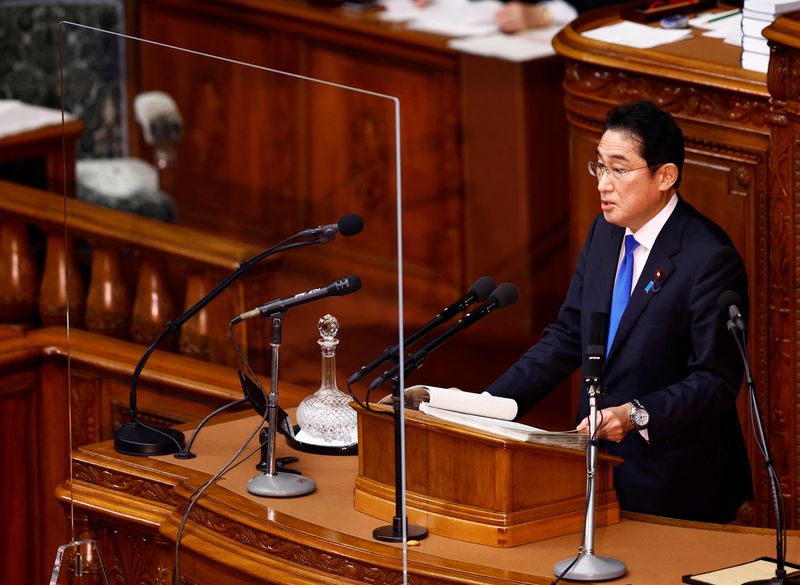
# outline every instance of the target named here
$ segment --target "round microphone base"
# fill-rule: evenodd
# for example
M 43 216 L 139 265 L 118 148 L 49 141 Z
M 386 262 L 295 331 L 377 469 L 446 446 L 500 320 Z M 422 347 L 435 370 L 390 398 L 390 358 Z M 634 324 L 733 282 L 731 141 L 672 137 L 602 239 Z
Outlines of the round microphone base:
M 373 538 L 380 541 L 398 543 L 403 542 L 402 526 L 399 521 L 399 518 L 395 517 L 392 525 L 381 526 L 373 530 Z M 406 529 L 406 541 L 416 540 L 417 541 L 427 538 L 428 534 L 427 528 L 417 525 L 407 524 Z
M 627 570 L 625 564 L 618 560 L 606 557 L 599 557 L 592 554 L 579 554 L 577 560 L 573 557 L 560 561 L 554 565 L 553 571 L 556 576 L 561 576 L 574 561 L 575 561 L 571 568 L 564 574 L 563 578 L 567 580 L 578 581 L 597 581 L 608 580 L 620 577 L 626 574 Z
M 314 481 L 299 474 L 278 472 L 271 475 L 265 474 L 254 477 L 247 483 L 247 491 L 254 495 L 266 497 L 277 497 L 282 498 L 303 496 L 309 494 L 315 490 L 316 486 Z
M 180 431 L 169 428 L 150 425 L 146 426 L 135 420 L 122 426 L 115 434 L 114 446 L 117 452 L 130 455 L 145 456 L 153 456 L 173 454 L 183 449 L 185 442 L 185 435 Z

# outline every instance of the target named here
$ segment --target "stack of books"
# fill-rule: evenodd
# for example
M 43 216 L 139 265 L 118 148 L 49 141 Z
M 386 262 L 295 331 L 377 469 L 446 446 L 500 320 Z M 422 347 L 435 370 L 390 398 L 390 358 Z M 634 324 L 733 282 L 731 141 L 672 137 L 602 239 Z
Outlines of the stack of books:
M 741 64 L 744 69 L 759 71 L 766 73 L 768 69 L 770 50 L 766 39 L 762 33 L 763 29 L 770 25 L 778 15 L 800 10 L 800 0 L 744 0 L 742 15 L 742 53 Z

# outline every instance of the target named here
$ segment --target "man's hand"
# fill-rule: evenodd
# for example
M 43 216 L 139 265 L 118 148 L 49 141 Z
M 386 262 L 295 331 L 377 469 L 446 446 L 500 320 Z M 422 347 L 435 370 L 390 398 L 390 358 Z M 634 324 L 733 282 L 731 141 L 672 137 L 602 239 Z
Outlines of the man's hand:
M 631 411 L 631 403 L 625 403 L 623 405 L 607 408 L 597 412 L 597 438 L 618 442 L 622 440 L 633 427 L 630 417 Z M 588 416 L 582 420 L 577 429 L 581 434 L 589 434 L 589 423 Z

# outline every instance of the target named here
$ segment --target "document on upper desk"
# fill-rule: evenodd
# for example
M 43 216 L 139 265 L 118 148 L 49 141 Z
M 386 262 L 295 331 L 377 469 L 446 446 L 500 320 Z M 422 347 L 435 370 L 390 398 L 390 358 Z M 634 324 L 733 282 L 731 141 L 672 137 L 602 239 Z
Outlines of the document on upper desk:
M 452 47 L 463 52 L 488 57 L 494 57 L 515 62 L 521 62 L 533 59 L 555 55 L 552 43 L 553 36 L 561 30 L 561 26 L 551 26 L 546 28 L 527 31 L 511 35 L 502 33 L 498 33 L 484 36 L 473 36 L 462 38 L 452 39 L 447 43 Z
M 493 16 L 502 5 L 498 0 L 432 0 L 422 8 L 416 6 L 412 0 L 382 0 L 381 4 L 386 9 L 378 16 L 385 21 L 404 22 L 409 29 L 456 37 L 491 34 L 499 31 Z
M 693 37 L 692 32 L 687 29 L 663 29 L 627 21 L 621 22 L 585 31 L 581 35 L 594 40 L 642 49 L 652 48 L 660 45 L 684 40 Z

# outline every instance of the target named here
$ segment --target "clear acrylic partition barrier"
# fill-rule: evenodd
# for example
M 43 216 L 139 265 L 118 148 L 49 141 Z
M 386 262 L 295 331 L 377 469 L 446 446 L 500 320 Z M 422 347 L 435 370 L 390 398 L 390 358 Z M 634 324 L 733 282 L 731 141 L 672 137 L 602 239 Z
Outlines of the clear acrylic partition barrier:
M 126 546 L 142 534 L 106 523 L 85 504 L 87 487 L 98 483 L 112 492 L 132 477 L 130 468 L 109 472 L 102 456 L 135 452 L 192 470 L 186 485 L 163 497 L 180 512 L 201 502 L 205 490 L 226 489 L 264 504 L 266 524 L 277 511 L 371 541 L 373 529 L 391 528 L 395 505 L 382 507 L 380 519 L 353 510 L 353 500 L 343 503 L 328 526 L 310 513 L 291 468 L 324 492 L 326 480 L 310 462 L 345 465 L 356 476 L 356 456 L 324 457 L 349 442 L 299 434 L 297 403 L 333 385 L 347 393 L 347 379 L 391 345 L 400 344 L 400 386 L 403 382 L 403 333 L 400 155 L 400 104 L 380 78 L 365 74 L 331 53 L 308 61 L 276 40 L 243 36 L 236 55 L 226 34 L 200 28 L 179 48 L 66 22 L 61 25 L 64 146 L 71 154 L 70 119 L 77 118 L 85 127 L 74 146 L 77 156 L 75 187 L 65 180 L 64 231 L 41 225 L 48 241 L 41 296 L 55 311 L 42 324 L 67 322 L 67 426 L 71 440 L 62 454 L 74 453 L 62 496 L 71 522 L 68 539 L 50 538 L 47 550 L 59 552 L 51 583 L 106 582 L 99 559 L 134 583 L 157 568 L 126 561 Z M 168 567 L 157 566 L 161 578 L 175 579 L 174 565 L 192 572 L 182 542 Z M 369 382 L 394 364 L 388 361 L 351 386 L 355 397 L 363 404 Z M 184 520 L 166 520 L 161 533 L 175 540 L 195 530 Z M 219 407 L 238 400 L 229 412 L 194 436 L 198 422 Z M 407 580 L 405 528 L 396 522 L 403 548 L 403 577 Z M 64 518 L 57 507 L 49 534 L 58 535 Z M 392 391 L 388 382 L 371 393 L 372 404 Z M 395 436 L 390 416 L 370 415 L 385 422 L 388 443 Z M 404 454 L 404 411 L 401 403 L 398 437 Z M 319 323 L 326 313 L 337 317 L 338 327 Z M 158 499 L 144 483 L 135 495 Z M 300 460 L 283 469 L 281 457 L 297 456 Z M 266 476 L 268 481 L 251 491 L 249 481 Z M 216 477 L 215 487 L 204 486 L 198 478 Z M 178 447 L 195 458 L 174 458 Z M 277 441 L 258 430 L 272 426 Z M 398 498 L 405 516 L 405 491 Z M 328 228 L 300 234 L 319 225 Z M 278 244 L 289 248 L 272 254 Z

